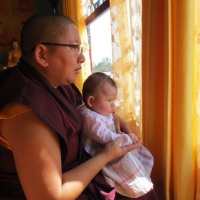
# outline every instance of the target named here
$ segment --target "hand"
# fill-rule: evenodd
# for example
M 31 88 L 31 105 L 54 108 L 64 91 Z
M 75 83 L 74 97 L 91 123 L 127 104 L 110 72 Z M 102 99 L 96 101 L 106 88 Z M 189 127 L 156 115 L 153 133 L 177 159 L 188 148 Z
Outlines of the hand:
M 138 146 L 140 143 L 139 139 L 138 141 L 133 143 L 132 145 L 121 147 L 118 145 L 120 144 L 122 139 L 121 138 L 117 138 L 116 140 L 112 142 L 105 146 L 103 150 L 102 149 L 102 153 L 104 153 L 107 158 L 106 157 L 107 161 L 107 162 L 111 162 L 110 161 L 123 156 L 128 152 L 133 150 L 138 147 Z
M 132 142 L 133 143 L 140 141 L 139 140 L 137 136 L 133 133 L 129 133 L 131 134 L 126 134 L 131 138 Z
M 122 118 L 115 114 L 113 114 L 114 121 L 117 134 L 118 133 L 128 133 L 126 134 L 132 133 L 132 132 L 129 126 Z

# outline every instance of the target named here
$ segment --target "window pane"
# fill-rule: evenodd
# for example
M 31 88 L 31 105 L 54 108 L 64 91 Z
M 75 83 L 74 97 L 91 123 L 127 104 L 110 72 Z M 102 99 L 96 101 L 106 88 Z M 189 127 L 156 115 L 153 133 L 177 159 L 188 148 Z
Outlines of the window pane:
M 90 52 L 92 64 L 92 68 L 93 72 L 99 71 L 104 72 L 109 75 L 112 75 L 112 51 L 111 44 L 112 46 L 111 39 L 111 33 L 110 14 L 110 10 L 108 10 L 105 12 L 87 27 L 88 29 L 88 34 L 89 42 L 91 50 Z

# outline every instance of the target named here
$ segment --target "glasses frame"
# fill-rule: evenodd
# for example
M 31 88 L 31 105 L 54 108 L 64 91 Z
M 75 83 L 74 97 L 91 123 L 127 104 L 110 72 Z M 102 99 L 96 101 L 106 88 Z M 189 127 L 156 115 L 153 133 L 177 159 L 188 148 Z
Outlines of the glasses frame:
M 46 45 L 59 46 L 70 47 L 76 49 L 77 49 L 77 53 L 79 54 L 83 53 L 83 46 L 82 48 L 81 44 L 76 44 L 78 45 L 72 44 L 64 44 L 54 43 L 46 42 L 42 42 L 39 44 Z M 35 47 L 30 50 L 32 51 L 36 48 Z

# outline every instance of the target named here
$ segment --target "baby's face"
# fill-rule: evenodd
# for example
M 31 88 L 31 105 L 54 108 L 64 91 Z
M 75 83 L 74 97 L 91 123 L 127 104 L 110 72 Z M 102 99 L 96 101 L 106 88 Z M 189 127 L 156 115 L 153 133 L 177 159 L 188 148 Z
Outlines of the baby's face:
M 115 108 L 115 102 L 114 102 L 116 98 L 117 94 L 117 88 L 113 86 L 108 83 L 106 83 L 100 88 L 98 88 L 99 91 L 95 93 L 94 98 L 94 100 L 92 110 L 97 112 L 97 113 L 101 114 L 105 116 L 107 116 L 112 113 L 114 112 Z

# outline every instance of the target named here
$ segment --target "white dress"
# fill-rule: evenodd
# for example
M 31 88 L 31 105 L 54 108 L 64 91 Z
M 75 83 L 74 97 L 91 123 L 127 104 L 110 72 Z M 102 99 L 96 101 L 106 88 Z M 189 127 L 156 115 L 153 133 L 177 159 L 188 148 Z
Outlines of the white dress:
M 125 196 L 136 198 L 141 196 L 145 194 L 150 191 L 153 187 L 150 176 L 153 167 L 154 159 L 150 152 L 143 146 L 139 145 L 138 147 L 120 158 L 108 163 L 102 170 L 107 182 L 111 185 L 115 187 L 117 192 Z M 105 145 L 119 137 L 123 138 L 119 146 L 126 146 L 132 144 L 132 140 L 130 138 L 127 134 L 116 134 L 112 113 L 108 116 L 104 116 L 89 109 L 83 104 L 77 108 L 83 116 L 83 125 L 84 143 L 84 147 L 87 152 L 92 156 L 96 155 Z

